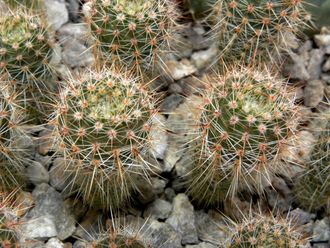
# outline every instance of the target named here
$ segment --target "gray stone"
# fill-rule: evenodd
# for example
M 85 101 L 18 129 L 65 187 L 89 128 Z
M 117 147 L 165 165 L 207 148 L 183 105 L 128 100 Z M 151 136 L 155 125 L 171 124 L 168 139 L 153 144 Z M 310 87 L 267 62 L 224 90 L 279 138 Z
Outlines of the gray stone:
M 73 22 L 75 23 L 81 21 L 81 19 L 79 15 L 80 13 L 80 6 L 79 2 L 81 2 L 81 0 L 67 0 L 67 7 L 69 14 L 69 19 Z
M 163 220 L 167 218 L 170 214 L 172 210 L 172 204 L 167 201 L 157 198 L 159 199 L 157 199 L 149 205 L 144 213 L 144 217 L 148 217 L 149 216 L 153 218 Z
M 69 22 L 69 14 L 67 9 L 66 6 L 65 0 L 44 0 L 45 2 L 47 18 L 48 18 L 48 22 L 53 30 L 56 31 L 65 23 Z
M 93 64 L 94 62 L 94 57 L 90 49 L 89 49 L 84 45 L 80 43 L 76 40 L 71 40 L 71 42 L 65 45 L 63 49 L 63 53 L 62 57 L 65 64 L 71 68 L 82 67 L 87 67 Z
M 171 95 L 165 98 L 160 107 L 160 111 L 164 113 L 169 113 L 175 110 L 178 106 L 180 104 L 184 101 L 184 98 L 181 96 L 177 94 L 171 94 Z
M 176 231 L 180 233 L 182 238 L 181 241 L 182 245 L 189 244 L 196 244 L 198 241 L 197 233 L 197 229 L 195 223 L 194 209 L 187 196 L 181 193 L 176 196 L 173 201 L 173 209 L 171 214 L 166 221 L 166 223 L 170 224 Z
M 158 221 L 154 219 L 151 219 L 147 221 L 146 225 L 144 225 L 142 229 L 142 233 L 144 233 L 148 234 L 149 239 L 147 239 L 151 241 L 151 247 L 172 248 L 182 248 L 181 243 L 181 238 L 180 233 L 174 230 L 172 226 L 166 223 L 163 223 Z
M 323 98 L 324 92 L 324 85 L 322 81 L 320 80 L 311 80 L 313 81 L 308 81 L 308 82 L 304 90 L 304 105 L 308 107 L 315 107 L 320 103 Z
M 61 240 L 65 239 L 72 235 L 75 230 L 75 220 L 72 214 L 65 205 L 63 201 L 62 196 L 53 188 L 46 184 L 40 184 L 33 190 L 32 194 L 35 202 L 35 206 L 25 217 L 26 220 L 29 220 L 44 216 L 46 215 L 51 217 L 55 225 L 57 232 L 57 237 Z
M 300 56 L 296 54 L 291 52 L 292 53 L 289 53 L 291 61 L 283 68 L 284 72 L 284 74 L 290 77 L 290 78 L 302 80 L 308 80 L 310 76 L 305 65 L 305 60 Z
M 52 157 L 50 156 L 43 156 L 38 153 L 36 153 L 34 159 L 34 160 L 38 162 L 47 170 L 48 170 L 50 165 L 51 165 L 52 161 Z
M 29 166 L 28 166 L 26 170 L 26 174 L 30 182 L 31 182 L 35 185 L 37 185 L 43 183 L 48 183 L 49 181 L 49 176 L 48 172 L 43 165 L 38 162 L 34 161 L 31 161 Z
M 53 164 L 49 172 L 50 180 L 50 185 L 56 189 L 56 190 L 61 191 L 69 190 L 70 184 L 73 180 L 72 175 L 68 175 L 65 172 L 66 167 L 66 163 L 67 163 L 65 159 L 61 157 L 59 157 L 54 159 Z
M 310 52 L 310 58 L 307 70 L 309 74 L 309 79 L 311 80 L 315 79 L 319 79 L 321 74 L 322 68 L 322 66 L 321 66 L 324 60 L 324 56 L 325 54 L 323 50 L 321 49 L 312 49 Z
M 216 58 L 218 53 L 218 47 L 216 43 L 206 50 L 198 51 L 193 53 L 191 57 L 192 62 L 196 67 L 196 68 L 200 70 L 205 69 L 213 64 L 214 64 Z
M 64 244 L 58 239 L 56 238 L 53 238 L 49 239 L 45 246 L 45 248 L 64 248 Z
M 319 48 L 324 48 L 326 53 L 329 54 L 330 54 L 330 35 L 328 34 L 319 34 L 314 36 L 314 39 L 316 43 Z
M 309 223 L 314 217 L 315 219 L 315 214 L 311 214 L 299 208 L 296 208 L 288 213 L 288 217 L 295 225 L 300 226 Z
M 165 69 L 174 80 L 179 80 L 183 78 L 193 74 L 197 72 L 197 68 L 188 60 L 186 59 L 184 59 L 179 62 L 175 60 L 171 60 L 166 62 L 166 67 Z
M 155 195 L 158 195 L 164 192 L 164 188 L 166 187 L 167 181 L 168 180 L 157 178 L 159 177 L 153 177 L 149 180 L 151 180 L 152 188 Z
M 213 214 L 213 216 L 209 214 L 208 214 L 201 210 L 202 211 L 196 211 L 195 214 L 197 229 L 198 234 L 198 238 L 203 241 L 211 243 L 214 245 L 219 246 L 225 241 L 227 237 L 227 233 L 223 231 L 227 225 L 226 224 L 220 217 Z
M 27 219 L 29 220 L 24 220 L 21 225 L 21 232 L 22 236 L 26 239 L 36 239 L 45 240 L 49 238 L 57 236 L 58 234 L 55 223 L 54 216 L 47 214 L 32 218 Z
M 39 136 L 37 140 L 37 152 L 41 155 L 46 155 L 54 149 L 54 138 L 53 131 L 49 129 L 45 128 L 39 134 Z
M 322 68 L 323 71 L 326 72 L 330 71 L 330 56 L 324 64 Z
M 314 225 L 313 232 L 313 241 L 329 241 L 330 239 L 330 222 L 329 218 L 325 218 L 321 220 L 317 220 Z M 314 247 L 319 248 L 327 248 L 329 247 L 328 245 L 330 244 L 314 244 L 313 248 Z
M 150 139 L 149 138 L 150 144 L 150 151 L 152 155 L 154 158 L 164 160 L 165 156 L 165 152 L 167 148 L 168 144 L 168 138 L 165 126 L 166 120 L 164 116 L 159 114 L 158 114 L 152 117 L 152 123 L 150 133 L 149 135 Z
M 78 240 L 73 244 L 73 248 L 93 248 L 93 245 L 89 243 Z
M 164 192 L 167 200 L 171 202 L 172 202 L 176 195 L 176 194 L 173 188 L 166 188 Z
M 83 23 L 65 23 L 58 31 L 58 37 L 60 44 L 64 45 L 68 43 L 71 43 L 72 41 L 73 40 L 82 44 L 84 44 L 90 40 L 90 35 L 89 33 L 87 24 Z
M 185 248 L 217 248 L 217 246 L 215 246 L 209 243 L 203 242 L 200 243 L 196 245 L 186 245 Z

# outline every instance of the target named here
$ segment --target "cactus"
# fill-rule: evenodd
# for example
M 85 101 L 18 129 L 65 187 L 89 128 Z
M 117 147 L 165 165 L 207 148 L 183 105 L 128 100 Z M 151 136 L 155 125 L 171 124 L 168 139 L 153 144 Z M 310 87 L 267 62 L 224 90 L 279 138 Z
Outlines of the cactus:
M 40 89 L 45 85 L 44 81 L 51 78 L 51 73 L 52 71 L 49 63 L 52 53 L 52 43 L 47 34 L 47 29 L 40 17 L 36 15 L 30 15 L 27 10 L 18 9 L 9 13 L 11 14 L 0 17 L 0 73 L 3 79 L 14 81 L 18 84 L 23 85 L 32 85 L 36 89 Z
M 148 147 L 149 138 L 150 122 L 153 115 L 154 103 L 150 100 L 151 98 L 137 80 L 120 72 L 103 70 L 99 72 L 91 72 L 87 75 L 77 80 L 72 78 L 68 81 L 66 89 L 61 94 L 61 101 L 57 104 L 58 110 L 53 121 L 57 125 L 60 147 L 68 162 L 65 169 L 66 178 L 72 177 L 72 189 L 76 189 L 87 203 L 96 208 L 101 203 L 103 210 L 114 209 L 122 205 L 128 199 L 130 194 L 135 188 L 135 182 L 146 177 L 150 165 L 144 158 L 143 153 Z
M 241 223 L 236 223 L 232 222 L 232 226 L 235 228 L 231 228 L 233 234 L 232 234 L 229 247 L 232 248 L 254 248 L 258 247 L 277 248 L 291 248 L 306 247 L 302 245 L 307 245 L 308 238 L 304 237 L 305 236 L 296 229 L 290 222 L 290 220 L 279 217 L 270 216 L 259 214 L 245 217 Z
M 112 62 L 117 61 L 121 66 L 125 66 L 129 68 L 133 67 L 141 75 L 141 66 L 149 69 L 155 62 L 160 49 L 166 49 L 166 45 L 175 21 L 177 11 L 174 4 L 170 1 L 150 0 L 152 1 L 142 0 L 102 0 L 104 1 L 92 0 L 91 14 L 87 21 L 90 25 L 91 32 L 95 38 L 96 45 L 108 58 L 109 54 Z
M 280 154 L 289 138 L 294 134 L 299 118 L 296 114 L 297 110 L 285 89 L 285 83 L 266 70 L 262 70 L 243 68 L 239 69 L 235 68 L 228 71 L 227 75 L 221 76 L 216 75 L 211 77 L 210 84 L 211 89 L 204 95 L 204 106 L 202 106 L 202 116 L 199 131 L 195 143 L 191 142 L 190 149 L 194 159 L 194 168 L 187 176 L 190 194 L 198 203 L 208 205 L 217 205 L 229 196 L 233 197 L 242 190 L 253 192 L 262 193 L 265 186 L 271 184 L 272 176 L 276 173 L 281 173 L 285 175 L 288 171 L 287 163 L 282 163 Z
M 327 130 L 321 132 L 320 140 L 314 148 L 312 153 L 311 160 L 308 170 L 299 178 L 297 183 L 294 186 L 294 193 L 295 199 L 299 206 L 310 211 L 316 211 L 330 203 L 330 138 L 330 123 L 329 121 Z
M 29 9 L 35 9 L 33 10 L 39 9 L 42 5 L 42 4 L 41 0 L 4 0 L 4 1 L 9 7 L 13 9 L 23 7 L 25 7 Z
M 14 138 L 15 137 L 22 135 L 20 131 L 19 126 L 23 120 L 22 121 L 22 116 L 16 106 L 15 101 L 16 103 L 15 95 L 9 94 L 9 92 L 5 90 L 5 88 L 1 87 L 0 98 L 0 191 L 12 189 L 18 186 L 22 183 L 22 164 L 20 158 L 19 153 L 24 151 L 18 151 L 13 144 Z
M 217 24 L 215 28 L 216 36 L 219 42 L 221 51 L 222 59 L 231 61 L 238 58 L 248 62 L 257 61 L 263 57 L 268 59 L 270 55 L 278 55 L 282 49 L 290 47 L 289 40 L 287 35 L 291 33 L 298 34 L 300 29 L 308 26 L 307 16 L 308 16 L 303 4 L 304 0 L 292 0 L 294 1 L 282 0 L 273 1 L 265 0 L 245 0 L 241 1 L 231 0 L 218 0 L 217 9 L 221 9 L 218 19 Z

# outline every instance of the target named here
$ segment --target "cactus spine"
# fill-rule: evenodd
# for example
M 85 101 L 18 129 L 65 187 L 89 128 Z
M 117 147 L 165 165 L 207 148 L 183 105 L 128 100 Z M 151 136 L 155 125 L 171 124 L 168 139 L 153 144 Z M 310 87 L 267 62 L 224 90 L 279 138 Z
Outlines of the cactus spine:
M 196 166 L 188 176 L 190 194 L 200 203 L 207 205 L 217 205 L 227 197 L 233 197 L 243 189 L 255 192 L 262 193 L 265 186 L 270 184 L 272 177 L 275 173 L 285 173 L 287 168 L 285 164 L 280 162 L 280 154 L 288 138 L 294 133 L 297 122 L 296 109 L 285 90 L 285 83 L 273 76 L 266 70 L 261 71 L 245 68 L 239 69 L 235 68 L 222 77 L 217 75 L 211 78 L 210 85 L 211 89 L 205 95 L 204 104 L 198 137 L 195 144 L 190 145 Z
M 116 208 L 120 206 L 128 199 L 130 194 L 135 188 L 135 183 L 137 179 L 145 178 L 150 165 L 143 157 L 143 153 L 148 147 L 148 136 L 153 114 L 154 104 L 139 82 L 122 73 L 104 70 L 100 72 L 92 72 L 78 80 L 71 79 L 61 94 L 61 101 L 57 104 L 58 110 L 54 122 L 57 127 L 59 137 L 60 147 L 69 163 L 65 169 L 67 176 L 72 178 L 72 185 L 89 204 L 95 207 L 100 203 L 104 209 Z

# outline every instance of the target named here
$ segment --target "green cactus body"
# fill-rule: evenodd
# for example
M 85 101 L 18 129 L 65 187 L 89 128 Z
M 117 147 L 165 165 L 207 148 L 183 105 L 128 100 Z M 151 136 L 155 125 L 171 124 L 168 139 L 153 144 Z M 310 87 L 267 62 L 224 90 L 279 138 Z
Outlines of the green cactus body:
M 310 211 L 316 211 L 330 203 L 330 138 L 330 125 L 328 125 L 328 130 L 322 132 L 318 143 L 313 150 L 310 164 L 308 169 L 305 174 L 300 177 L 298 181 L 294 186 L 294 195 L 296 200 L 300 207 Z
M 90 25 L 92 33 L 96 40 L 96 44 L 101 50 L 106 57 L 111 56 L 112 63 L 115 59 L 121 66 L 134 67 L 139 71 L 141 66 L 148 68 L 153 65 L 156 60 L 158 51 L 165 48 L 176 17 L 176 10 L 171 1 L 167 2 L 163 1 L 155 0 L 148 1 L 144 0 L 106 0 L 104 1 L 92 1 L 91 14 L 88 21 Z
M 91 205 L 95 207 L 100 204 L 103 209 L 116 208 L 123 204 L 135 187 L 136 177 L 145 178 L 150 165 L 143 159 L 142 150 L 148 148 L 148 135 L 153 114 L 153 103 L 149 101 L 150 97 L 138 82 L 116 72 L 105 71 L 101 73 L 91 72 L 86 78 L 75 81 L 69 82 L 67 89 L 62 95 L 56 121 L 61 138 L 60 146 L 69 162 L 66 170 L 66 174 L 73 177 L 72 183 L 84 199 Z
M 281 89 L 283 82 L 274 77 L 267 71 L 261 71 L 245 69 L 233 69 L 225 77 L 216 76 L 210 80 L 211 91 L 206 93 L 199 134 L 195 144 L 190 146 L 195 160 L 195 167 L 188 176 L 190 185 L 189 192 L 199 203 L 207 205 L 216 205 L 229 196 L 234 197 L 241 189 L 261 193 L 265 185 L 269 185 L 274 173 L 286 173 L 286 166 L 280 162 L 280 152 L 287 139 L 295 129 L 295 123 L 297 119 L 293 102 L 289 100 L 285 90 Z
M 1 88 L 0 97 L 0 192 L 12 189 L 20 185 L 22 180 L 22 172 L 23 166 L 22 166 L 19 158 L 18 153 L 13 145 L 12 146 L 14 136 L 21 135 L 18 127 L 22 120 L 18 110 L 15 107 L 15 99 L 13 95 L 10 95 Z
M 219 5 L 222 10 L 218 20 L 216 27 L 218 33 L 220 48 L 222 52 L 223 59 L 231 61 L 238 58 L 242 59 L 248 62 L 265 57 L 268 59 L 269 55 L 273 55 L 290 46 L 287 42 L 286 34 L 291 33 L 296 34 L 307 25 L 305 19 L 307 15 L 301 0 L 296 1 L 280 0 L 273 1 L 265 0 L 245 0 L 241 1 L 229 0 L 219 0 Z
M 255 248 L 259 247 L 276 248 L 296 248 L 301 247 L 307 243 L 307 239 L 290 224 L 289 220 L 286 220 L 279 217 L 268 216 L 258 215 L 259 216 L 247 217 L 241 223 L 235 224 L 234 223 L 235 229 L 233 229 L 233 233 L 229 247 L 232 248 Z
M 0 17 L 0 22 L 0 73 L 2 77 L 9 80 L 13 80 L 22 85 L 33 84 L 35 88 L 41 88 L 43 85 L 45 80 L 50 78 L 51 70 L 49 63 L 52 53 L 52 45 L 46 32 L 46 28 L 38 16 L 29 15 L 26 11 L 18 10 L 13 12 L 9 15 Z
M 42 1 L 40 0 L 4 0 L 5 3 L 11 8 L 15 8 L 26 7 L 26 8 L 35 10 L 40 9 L 40 8 L 42 5 Z

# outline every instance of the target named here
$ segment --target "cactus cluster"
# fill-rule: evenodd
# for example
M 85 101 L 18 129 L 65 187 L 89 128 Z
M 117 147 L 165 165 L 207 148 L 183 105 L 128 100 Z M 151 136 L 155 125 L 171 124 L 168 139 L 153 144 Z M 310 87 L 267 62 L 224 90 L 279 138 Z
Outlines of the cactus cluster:
M 300 177 L 297 182 L 294 186 L 294 191 L 295 199 L 299 205 L 301 207 L 310 211 L 316 211 L 330 203 L 330 138 L 330 121 L 327 128 L 328 129 L 321 133 L 319 142 L 317 144 L 314 148 L 311 157 L 311 161 L 305 174 Z
M 287 34 L 298 34 L 300 29 L 307 25 L 306 17 L 307 13 L 304 7 L 302 0 L 295 0 L 291 1 L 285 0 L 274 1 L 264 0 L 244 0 L 240 1 L 232 0 L 218 0 L 218 4 L 216 9 L 220 9 L 217 24 L 214 31 L 217 40 L 219 41 L 221 53 L 225 61 L 235 58 L 243 59 L 244 61 L 248 62 L 271 57 L 275 53 L 280 53 L 280 50 L 290 47 L 289 40 Z
M 141 67 L 150 69 L 157 59 L 157 55 L 161 49 L 165 49 L 176 17 L 176 9 L 171 1 L 150 0 L 152 1 L 142 0 L 92 0 L 91 13 L 87 21 L 90 25 L 91 31 L 95 39 L 95 46 L 100 49 L 104 56 L 113 63 L 116 61 L 122 66 L 136 69 L 138 73 L 142 74 Z
M 248 191 L 262 193 L 265 186 L 270 184 L 272 177 L 275 173 L 286 173 L 286 163 L 282 162 L 280 154 L 289 138 L 295 130 L 298 120 L 296 113 L 296 108 L 285 89 L 285 82 L 275 77 L 268 70 L 246 69 L 233 68 L 225 76 L 213 75 L 210 80 L 210 90 L 205 94 L 199 133 L 195 144 L 190 145 L 195 163 L 194 169 L 188 176 L 190 184 L 189 191 L 193 198 L 201 203 L 213 205 L 219 203 L 229 196 L 234 196 L 243 189 Z
M 305 247 L 308 240 L 303 234 L 296 230 L 296 228 L 291 224 L 289 220 L 278 217 L 263 215 L 258 214 L 257 216 L 253 215 L 244 218 L 244 220 L 240 223 L 234 223 L 233 234 L 230 243 L 228 247 L 233 248 L 255 248 L 259 247 L 276 248 L 292 248 Z
M 142 178 L 146 177 L 149 165 L 144 159 L 143 153 L 148 146 L 149 137 L 148 137 L 151 126 L 151 119 L 154 113 L 155 104 L 144 88 L 137 80 L 122 72 L 105 69 L 100 72 L 93 71 L 78 79 L 69 80 L 61 95 L 61 100 L 58 104 L 56 117 L 53 121 L 57 127 L 60 139 L 59 146 L 68 162 L 65 172 L 68 177 L 72 176 L 72 187 L 77 189 L 81 196 L 95 207 L 99 204 L 105 209 L 115 209 L 124 203 L 133 189 L 137 177 Z
M 216 0 L 184 0 L 184 8 L 189 10 L 189 11 L 195 20 L 203 19 L 207 17 L 208 15 L 212 13 L 212 8 L 215 4 L 218 1 Z

